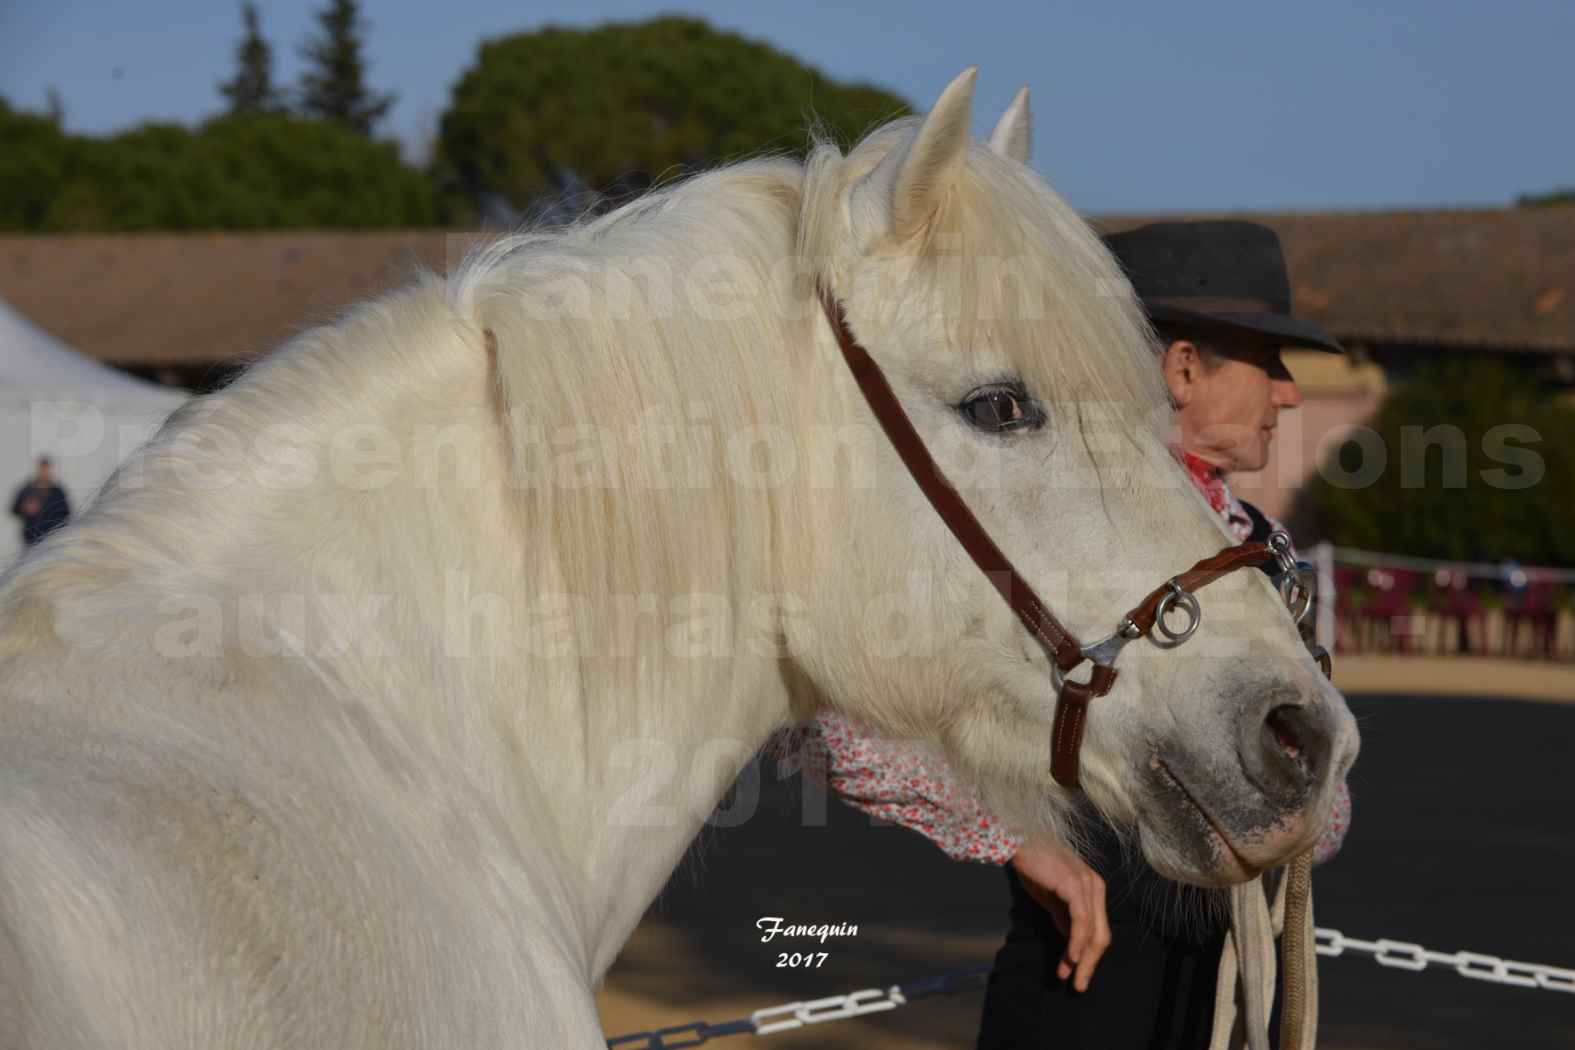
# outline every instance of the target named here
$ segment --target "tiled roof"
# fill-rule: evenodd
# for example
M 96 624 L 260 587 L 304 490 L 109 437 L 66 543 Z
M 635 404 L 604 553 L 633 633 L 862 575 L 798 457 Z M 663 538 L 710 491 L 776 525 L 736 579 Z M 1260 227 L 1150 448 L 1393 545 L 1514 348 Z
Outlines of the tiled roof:
M 380 232 L 312 232 L 23 236 L 0 236 L 0 297 L 64 341 L 100 359 L 122 365 L 149 366 L 242 360 L 266 353 L 297 332 L 329 319 L 346 306 L 403 282 L 419 266 L 442 270 L 462 255 L 469 238 L 440 231 Z
M 1294 312 L 1318 321 L 1344 341 L 1519 349 L 1575 354 L 1575 207 L 1459 211 L 1274 214 L 1257 213 L 1234 216 L 1270 225 L 1279 233 L 1286 252 L 1293 291 Z M 1124 229 L 1153 219 L 1125 216 L 1100 219 L 1095 223 L 1106 230 Z
M 0 236 L 0 296 L 55 335 L 102 360 L 136 366 L 243 360 L 261 354 L 306 327 L 332 317 L 342 307 L 401 282 L 417 264 L 443 271 L 462 255 L 474 235 L 441 231 L 313 232 L 34 236 Z M 1449 345 L 1575 354 L 1575 207 L 1509 210 L 1239 215 L 1277 228 L 1289 257 L 1296 308 L 1349 342 Z M 1150 217 L 1110 216 L 1097 221 L 1105 230 L 1131 227 Z

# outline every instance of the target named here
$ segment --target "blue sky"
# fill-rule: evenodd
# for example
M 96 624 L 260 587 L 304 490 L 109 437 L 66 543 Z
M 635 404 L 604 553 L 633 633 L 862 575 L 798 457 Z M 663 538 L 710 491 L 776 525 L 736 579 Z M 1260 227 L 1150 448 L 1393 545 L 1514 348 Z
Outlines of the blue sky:
M 368 0 L 370 81 L 401 96 L 384 131 L 416 143 L 428 134 L 481 39 L 551 23 L 580 24 L 680 10 L 769 42 L 837 77 L 876 81 L 925 108 L 952 75 L 971 63 L 981 66 L 975 129 L 983 135 L 1020 83 L 1031 85 L 1036 115 L 1035 163 L 1076 207 L 1095 212 L 1453 206 L 1507 203 L 1518 193 L 1575 183 L 1575 2 L 1325 1 L 1315 4 L 973 2 L 702 2 L 669 6 L 631 0 L 424 2 Z M 0 0 L 0 93 L 14 104 L 41 109 L 49 85 L 60 90 L 71 129 L 98 133 L 150 119 L 195 120 L 220 108 L 215 85 L 229 75 L 240 25 L 238 0 L 145 0 L 139 4 L 62 0 Z M 297 51 L 322 0 L 262 0 L 263 31 L 275 45 L 277 77 L 291 83 L 299 70 Z

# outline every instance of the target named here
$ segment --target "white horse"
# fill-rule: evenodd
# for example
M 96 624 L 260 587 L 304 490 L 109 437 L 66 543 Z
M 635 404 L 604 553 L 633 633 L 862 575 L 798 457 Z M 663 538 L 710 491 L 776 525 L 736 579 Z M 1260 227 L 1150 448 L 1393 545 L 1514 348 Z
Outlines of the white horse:
M 0 593 L 0 1048 L 586 1048 L 602 1045 L 592 990 L 742 764 L 774 729 L 826 707 L 938 747 L 1023 829 L 1054 835 L 1070 798 L 1048 775 L 1051 692 L 1045 658 L 940 522 L 871 420 L 813 291 L 829 287 L 983 523 L 1066 624 L 1096 638 L 1148 588 L 1226 544 L 1219 525 L 1177 470 L 1152 422 L 1165 416 L 1149 336 L 1127 285 L 1087 226 L 1025 165 L 1026 105 L 1015 106 L 986 147 L 969 142 L 973 71 L 950 84 L 929 116 L 883 126 L 847 153 L 822 142 L 804 163 L 763 159 L 718 169 L 571 229 L 508 238 L 300 337 L 221 392 L 183 408 L 83 517 L 11 569 Z M 1205 625 L 1183 652 L 1132 644 L 1115 692 L 1093 703 L 1083 755 L 1083 786 L 1110 820 L 1133 826 L 1158 869 L 1202 884 L 1238 881 L 1307 847 L 1357 746 L 1352 718 L 1305 651 L 1277 595 L 1259 573 L 1238 573 L 1204 593 Z

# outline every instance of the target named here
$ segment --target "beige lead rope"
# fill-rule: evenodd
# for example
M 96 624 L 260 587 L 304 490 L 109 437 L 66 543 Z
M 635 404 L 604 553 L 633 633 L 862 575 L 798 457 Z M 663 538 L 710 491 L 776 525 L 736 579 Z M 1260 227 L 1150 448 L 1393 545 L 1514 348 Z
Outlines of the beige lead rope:
M 1266 898 L 1261 877 L 1231 890 L 1232 929 L 1224 947 L 1217 977 L 1214 1020 L 1208 1050 L 1233 1050 L 1244 1045 L 1252 1050 L 1268 1050 L 1269 1006 L 1275 991 L 1274 937 L 1279 936 L 1284 980 L 1281 993 L 1280 1050 L 1316 1050 L 1318 1013 L 1317 949 L 1312 908 L 1312 849 L 1296 857 L 1287 865 L 1272 905 Z M 1303 639 L 1328 678 L 1332 676 L 1332 663 L 1326 651 L 1316 645 L 1303 628 Z
M 1284 890 L 1286 918 L 1281 939 L 1281 944 L 1285 984 L 1282 995 L 1280 1050 L 1312 1050 L 1316 1043 L 1318 997 L 1317 960 L 1312 911 L 1311 851 L 1294 858 L 1286 873 Z
M 1231 929 L 1224 945 L 1217 978 L 1214 1017 L 1208 1050 L 1268 1050 L 1269 1012 L 1275 992 L 1275 938 L 1280 938 L 1284 977 L 1281 996 L 1280 1050 L 1313 1050 L 1316 1044 L 1317 1014 L 1317 960 L 1311 908 L 1311 851 L 1294 858 L 1285 870 L 1275 901 L 1268 902 L 1261 878 L 1231 888 Z
M 1293 859 L 1286 872 L 1280 896 L 1284 903 L 1284 920 L 1281 937 L 1281 951 L 1285 981 L 1283 989 L 1279 1045 L 1282 1050 L 1314 1050 L 1317 1040 L 1318 1006 L 1318 960 L 1312 902 L 1312 848 Z M 1316 644 L 1299 622 L 1304 641 L 1319 663 L 1326 677 L 1332 677 L 1332 660 L 1327 652 Z

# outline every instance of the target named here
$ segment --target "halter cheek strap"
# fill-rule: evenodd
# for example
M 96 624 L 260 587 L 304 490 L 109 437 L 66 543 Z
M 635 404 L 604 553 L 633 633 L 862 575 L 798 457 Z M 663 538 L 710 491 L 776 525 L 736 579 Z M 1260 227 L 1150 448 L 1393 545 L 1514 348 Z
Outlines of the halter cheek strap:
M 1079 754 L 1090 700 L 1109 693 L 1119 674 L 1112 664 L 1125 644 L 1158 628 L 1166 640 L 1152 639 L 1164 648 L 1178 646 L 1193 634 L 1202 617 L 1192 592 L 1237 569 L 1268 562 L 1277 556 L 1265 543 L 1246 543 L 1225 549 L 1153 591 L 1120 622 L 1114 634 L 1086 647 L 1059 621 L 996 544 L 934 460 L 877 363 L 851 332 L 843 308 L 824 284 L 819 289 L 821 304 L 850 370 L 887 437 L 930 504 L 1048 657 L 1058 695 L 1051 735 L 1051 773 L 1058 783 L 1070 788 L 1079 786 Z M 1188 613 L 1189 621 L 1180 632 L 1168 628 L 1165 616 L 1175 608 Z M 1067 675 L 1086 661 L 1094 664 L 1088 681 L 1073 681 Z
M 912 476 L 943 521 L 1062 673 L 1079 665 L 1084 658 L 1076 638 L 1055 617 L 1003 553 L 934 460 L 877 363 L 851 333 L 840 305 L 822 288 L 821 299 L 848 366 L 887 437 Z

